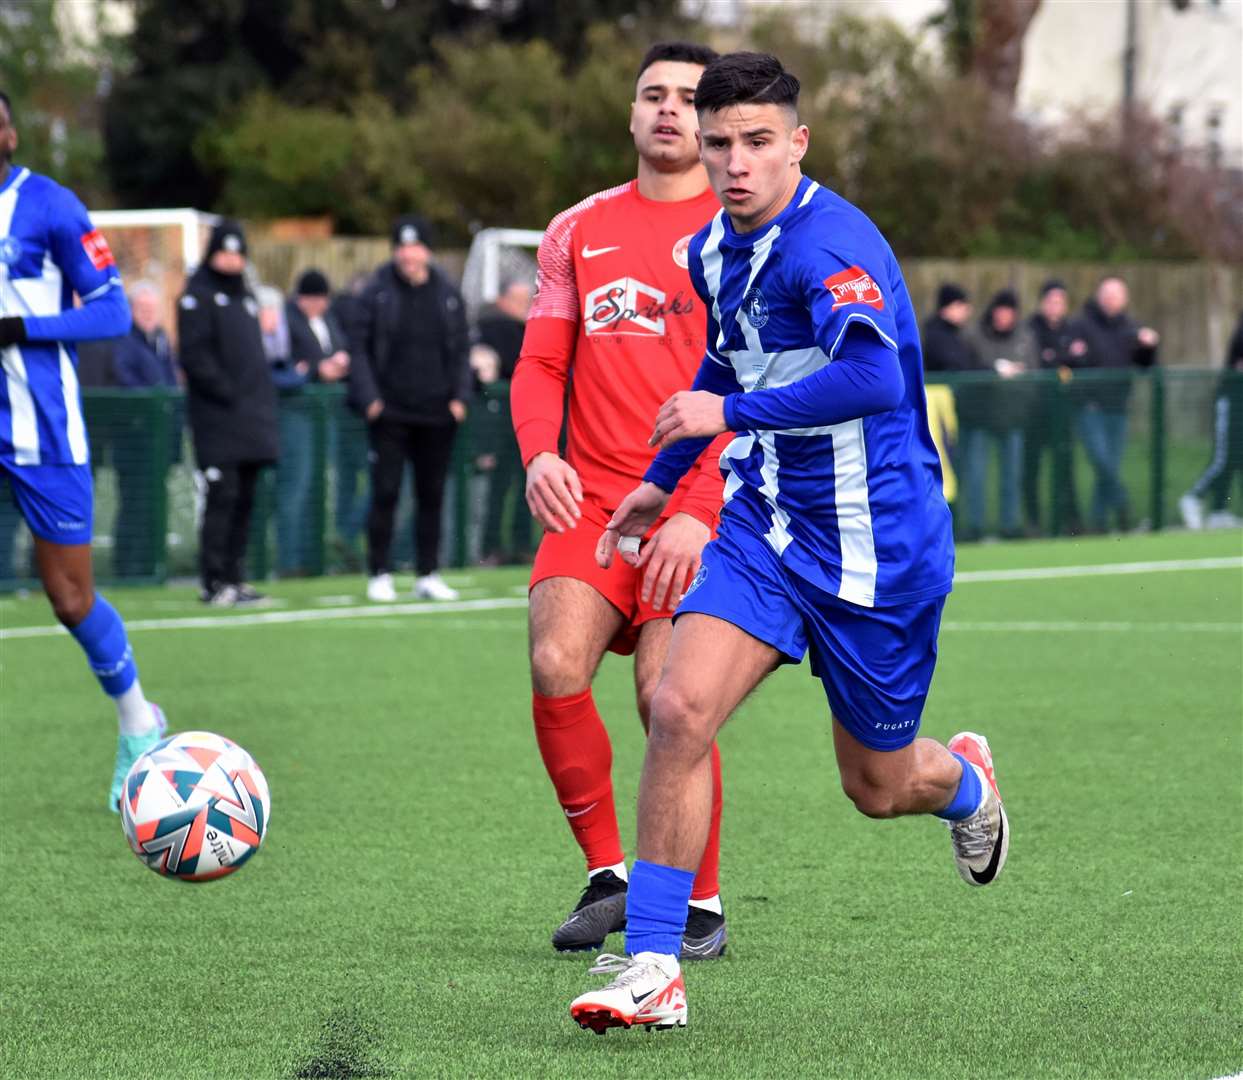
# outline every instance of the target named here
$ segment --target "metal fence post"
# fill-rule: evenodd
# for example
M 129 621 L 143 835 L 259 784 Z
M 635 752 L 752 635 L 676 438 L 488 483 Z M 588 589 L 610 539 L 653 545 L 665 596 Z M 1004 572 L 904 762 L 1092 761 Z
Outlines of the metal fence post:
M 1150 403 L 1151 413 L 1151 501 L 1150 518 L 1153 531 L 1163 529 L 1165 522 L 1165 512 L 1166 461 L 1167 457 L 1165 413 L 1165 386 L 1164 373 L 1160 367 L 1155 367 L 1150 371 L 1151 387 Z
M 161 583 L 167 580 L 168 558 L 167 546 L 168 526 L 168 477 L 172 454 L 171 440 L 173 428 L 172 421 L 176 392 L 166 388 L 153 390 L 148 400 L 148 406 L 151 417 L 152 456 L 149 477 L 151 508 L 150 518 L 152 563 L 151 568 L 154 581 Z
M 313 465 L 308 496 L 310 511 L 308 526 L 312 534 L 306 552 L 307 559 L 305 569 L 310 576 L 322 576 L 325 570 L 326 526 L 327 426 L 327 407 L 332 399 L 329 390 L 315 387 L 310 395 L 312 434 L 311 450 Z
M 453 463 L 452 471 L 455 479 L 454 504 L 454 538 L 453 542 L 454 564 L 458 567 L 466 567 L 468 560 L 468 534 L 471 503 L 471 489 L 474 437 L 473 411 L 461 425 L 454 443 L 452 459 Z

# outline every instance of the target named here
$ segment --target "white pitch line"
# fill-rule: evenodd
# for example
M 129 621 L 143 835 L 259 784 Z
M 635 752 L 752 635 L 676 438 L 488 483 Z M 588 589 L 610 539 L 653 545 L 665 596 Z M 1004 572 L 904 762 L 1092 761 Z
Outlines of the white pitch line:
M 425 602 L 389 604 L 371 604 L 367 606 L 258 612 L 234 615 L 183 617 L 179 618 L 126 620 L 127 631 L 201 629 L 224 629 L 245 626 L 411 615 L 416 616 L 469 611 L 526 608 L 526 599 L 489 598 L 488 599 L 433 603 Z M 0 631 L 0 640 L 50 636 L 66 632 L 58 625 L 15 628 Z
M 525 608 L 528 600 L 524 597 L 490 598 L 438 603 L 425 602 L 260 612 L 227 615 L 131 620 L 125 626 L 131 631 L 232 628 L 249 626 L 405 615 L 417 616 L 492 610 Z M 954 583 L 996 582 L 1178 571 L 1243 569 L 1243 557 L 1229 557 L 987 571 L 968 571 L 956 575 Z M 0 629 L 0 641 L 53 636 L 66 632 L 58 625 Z M 1025 627 L 1048 629 L 1064 626 L 1068 629 L 1082 629 L 1085 623 L 1059 623 L 959 624 L 964 627 L 976 625 L 1010 629 Z M 1233 624 L 1167 624 L 1171 629 L 1197 625 L 1223 630 Z M 1161 624 L 1095 624 L 1115 628 L 1161 625 Z
M 1095 633 L 1114 632 L 1210 632 L 1243 633 L 1243 622 L 1179 622 L 1075 621 L 1018 621 L 1010 622 L 946 621 L 941 624 L 941 630 L 981 632 L 1091 632 Z
M 1226 557 L 1183 560 L 1174 560 L 1003 570 L 962 572 L 955 575 L 955 584 L 1102 576 L 1197 570 L 1230 569 L 1243 569 L 1243 557 Z

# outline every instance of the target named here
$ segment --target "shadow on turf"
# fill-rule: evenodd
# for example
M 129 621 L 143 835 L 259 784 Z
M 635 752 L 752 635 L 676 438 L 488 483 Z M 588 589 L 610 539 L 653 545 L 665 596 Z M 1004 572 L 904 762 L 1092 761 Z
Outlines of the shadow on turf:
M 378 1025 L 353 1008 L 345 1007 L 333 1011 L 324 1020 L 317 1040 L 304 1063 L 296 1067 L 293 1073 L 294 1080 L 356 1080 L 389 1076 L 389 1071 L 376 1062 L 373 1048 L 379 1045 L 381 1040 Z

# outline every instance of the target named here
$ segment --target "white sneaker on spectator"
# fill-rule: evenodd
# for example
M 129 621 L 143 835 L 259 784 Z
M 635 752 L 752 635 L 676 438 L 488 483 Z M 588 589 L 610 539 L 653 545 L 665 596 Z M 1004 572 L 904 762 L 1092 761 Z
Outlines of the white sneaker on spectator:
M 1194 494 L 1188 493 L 1180 497 L 1178 504 L 1180 513 L 1185 526 L 1192 530 L 1199 530 L 1204 528 L 1204 520 L 1203 509 L 1200 501 Z
M 367 587 L 367 598 L 374 602 L 394 602 L 398 599 L 391 573 L 381 573 L 370 578 Z
M 1239 527 L 1243 522 L 1239 517 L 1230 511 L 1221 510 L 1210 513 L 1206 519 L 1205 526 L 1210 529 L 1230 529 Z
M 438 573 L 434 572 L 430 574 L 416 578 L 414 593 L 416 598 L 439 601 L 453 601 L 459 598 L 458 591 L 447 585 Z

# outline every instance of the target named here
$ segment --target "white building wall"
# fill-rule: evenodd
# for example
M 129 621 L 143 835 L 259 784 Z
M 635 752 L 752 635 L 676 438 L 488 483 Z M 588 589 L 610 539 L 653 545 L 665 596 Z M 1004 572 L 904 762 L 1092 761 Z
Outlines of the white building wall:
M 1180 119 L 1180 136 L 1188 147 L 1205 148 L 1218 142 L 1222 163 L 1243 168 L 1243 0 L 1188 0 L 1180 11 L 1173 0 L 1044 0 L 1026 35 L 1023 67 L 1018 92 L 1018 110 L 1041 123 L 1057 124 L 1079 113 L 1099 115 L 1121 109 L 1128 5 L 1133 4 L 1136 21 L 1135 100 L 1163 119 Z M 809 28 L 822 28 L 836 14 L 888 16 L 911 32 L 925 31 L 929 19 L 944 9 L 945 0 L 684 0 L 684 11 L 711 25 L 743 32 L 755 18 L 779 8 Z

